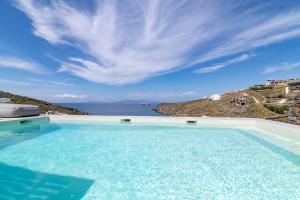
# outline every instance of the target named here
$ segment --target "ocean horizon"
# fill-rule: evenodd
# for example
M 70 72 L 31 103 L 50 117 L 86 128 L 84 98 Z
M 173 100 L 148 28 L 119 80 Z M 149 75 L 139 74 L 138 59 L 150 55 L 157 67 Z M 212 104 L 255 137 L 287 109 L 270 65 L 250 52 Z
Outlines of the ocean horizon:
M 83 112 L 86 112 L 91 115 L 118 115 L 139 116 L 160 116 L 161 114 L 152 110 L 157 106 L 157 102 L 156 104 L 143 105 L 139 103 L 59 103 L 59 105 L 78 109 Z

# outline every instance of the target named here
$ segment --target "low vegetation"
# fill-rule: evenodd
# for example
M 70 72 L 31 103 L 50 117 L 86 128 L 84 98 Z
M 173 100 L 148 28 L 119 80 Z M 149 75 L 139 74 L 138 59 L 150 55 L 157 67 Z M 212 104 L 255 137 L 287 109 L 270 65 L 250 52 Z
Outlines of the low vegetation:
M 72 108 L 70 108 L 58 105 L 44 101 L 31 98 L 13 94 L 6 92 L 0 91 L 0 97 L 5 97 L 10 99 L 13 103 L 20 104 L 28 104 L 35 105 L 39 106 L 43 114 L 44 113 L 48 112 L 48 111 L 61 113 L 66 114 L 79 115 L 83 115 L 88 114 L 80 111 L 80 110 Z
M 178 103 L 164 103 L 157 106 L 156 111 L 166 115 L 179 116 L 201 116 L 224 117 L 238 117 L 261 118 L 266 118 L 274 115 L 274 112 L 265 107 L 261 104 L 256 102 L 251 94 L 253 92 L 245 91 L 240 92 L 228 94 L 229 95 L 224 95 L 221 99 L 217 101 L 213 101 L 208 99 L 204 100 L 197 100 L 188 102 Z M 247 95 L 247 102 L 244 106 L 231 103 L 232 98 L 243 96 L 243 95 Z
M 268 104 L 264 105 L 264 106 L 273 112 L 279 114 L 284 114 L 288 112 L 288 105 L 269 105 Z
M 280 86 L 266 87 L 263 89 L 259 89 L 254 91 L 265 97 L 266 98 L 284 98 L 285 96 L 285 87 L 287 86 L 281 85 Z
M 270 90 L 273 88 L 271 86 L 267 87 L 269 86 L 264 86 L 256 85 L 249 88 L 249 89 L 254 91 L 265 90 Z
M 178 103 L 164 103 L 157 106 L 156 111 L 166 115 L 179 116 L 201 116 L 224 117 L 240 117 L 261 118 L 270 119 L 278 121 L 282 121 L 287 122 L 287 117 L 288 107 L 287 103 L 278 103 L 286 97 L 285 90 L 285 85 L 275 86 L 268 86 L 256 85 L 248 89 L 238 92 L 231 93 L 223 95 L 221 99 L 217 101 L 213 101 L 208 99 L 202 100 L 202 99 L 193 101 Z M 234 103 L 232 103 L 232 99 L 237 98 L 243 96 L 247 98 L 247 101 L 245 105 L 237 105 Z

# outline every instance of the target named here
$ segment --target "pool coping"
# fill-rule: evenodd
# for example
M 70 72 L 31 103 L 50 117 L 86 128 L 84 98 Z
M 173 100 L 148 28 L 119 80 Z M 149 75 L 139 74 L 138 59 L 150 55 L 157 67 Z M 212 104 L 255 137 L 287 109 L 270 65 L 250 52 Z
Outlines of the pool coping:
M 5 124 L 12 123 L 20 121 L 29 120 L 49 120 L 53 122 L 83 123 L 120 122 L 124 119 L 130 119 L 130 123 L 147 123 L 170 124 L 187 124 L 187 120 L 188 121 L 196 122 L 195 126 L 209 126 L 228 127 L 235 128 L 244 127 L 261 129 L 265 131 L 275 132 L 282 131 L 290 133 L 299 134 L 300 137 L 300 125 L 296 125 L 268 120 L 257 118 L 241 118 L 219 117 L 184 117 L 162 116 L 121 116 L 93 115 L 41 115 L 39 116 L 30 117 L 12 118 L 0 118 L 0 124 Z
M 40 115 L 40 116 L 27 117 L 13 118 L 0 118 L 0 125 L 11 125 L 19 122 L 26 121 L 32 121 L 37 122 L 44 121 L 42 122 L 48 121 L 49 123 L 50 119 L 48 116 L 44 115 Z
M 258 131 L 262 133 L 261 137 L 270 142 L 274 143 L 273 139 L 281 139 L 278 141 L 274 141 L 280 146 L 285 146 L 284 148 L 294 152 L 300 155 L 300 126 L 296 125 L 262 119 L 256 118 L 237 118 L 215 117 L 184 117 L 162 116 L 116 116 L 84 115 L 40 115 L 42 116 L 18 118 L 0 118 L 0 125 L 8 125 L 21 124 L 21 122 L 28 121 L 32 124 L 36 124 L 48 122 L 59 123 L 79 123 L 83 124 L 98 123 L 120 123 L 143 124 L 187 125 L 187 121 L 193 122 L 190 126 L 201 127 L 232 128 L 240 129 L 252 131 L 254 135 Z M 280 144 L 280 141 L 288 142 L 288 148 L 286 144 Z
M 245 130 L 250 133 L 282 148 L 289 151 L 294 153 L 300 156 L 300 126 L 296 125 L 256 118 L 237 118 L 215 117 L 184 117 L 162 116 L 102 116 L 90 115 L 86 116 L 78 115 L 49 115 L 50 121 L 59 123 L 63 122 L 70 123 L 87 123 L 120 123 L 124 122 L 124 119 L 129 120 L 130 123 L 135 124 L 148 124 L 183 125 L 187 125 L 187 121 L 195 122 L 189 126 L 202 127 L 230 128 Z

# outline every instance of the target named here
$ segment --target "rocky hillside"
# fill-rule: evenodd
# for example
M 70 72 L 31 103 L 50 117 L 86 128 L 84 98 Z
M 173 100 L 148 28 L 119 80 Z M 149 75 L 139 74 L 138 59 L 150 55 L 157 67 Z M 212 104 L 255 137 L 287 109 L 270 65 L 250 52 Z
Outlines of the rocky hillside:
M 42 111 L 42 113 L 46 113 L 46 112 L 50 111 L 54 113 L 59 113 L 77 115 L 83 115 L 88 114 L 83 112 L 82 112 L 77 109 L 65 107 L 51 103 L 35 99 L 27 97 L 17 95 L 6 92 L 0 91 L 0 97 L 5 97 L 10 99 L 13 103 L 20 104 L 28 104 L 35 105 L 39 106 Z
M 208 99 L 203 99 L 192 101 L 180 103 L 163 103 L 157 106 L 155 110 L 160 113 L 165 115 L 178 116 L 201 116 L 224 117 L 238 117 L 261 118 L 276 118 L 282 116 L 283 113 L 277 113 L 265 105 L 266 98 L 258 92 L 251 90 L 246 90 L 238 92 L 232 93 L 223 94 L 220 100 L 215 101 Z M 284 119 L 279 121 L 285 121 Z

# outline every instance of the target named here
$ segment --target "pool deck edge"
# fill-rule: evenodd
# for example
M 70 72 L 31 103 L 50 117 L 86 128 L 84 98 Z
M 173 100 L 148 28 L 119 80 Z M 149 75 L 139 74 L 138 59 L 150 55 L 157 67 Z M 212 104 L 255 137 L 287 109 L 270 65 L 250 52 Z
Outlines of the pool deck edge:
M 44 115 L 39 115 L 41 116 L 24 117 L 16 118 L 0 118 L 0 125 L 7 125 L 12 124 L 23 121 L 34 121 L 38 122 L 39 121 L 44 121 L 42 122 L 48 121 L 49 123 L 50 119 L 49 117 Z
M 291 150 L 299 155 L 300 155 L 300 126 L 279 122 L 255 118 L 235 118 L 213 117 L 181 117 L 159 116 L 107 116 L 85 115 L 40 115 L 42 116 L 19 118 L 0 118 L 0 125 L 7 125 L 20 124 L 25 121 L 29 121 L 33 124 L 38 124 L 51 122 L 56 123 L 75 123 L 86 124 L 109 123 L 120 123 L 125 120 L 129 120 L 130 123 L 135 124 L 149 124 L 172 125 L 186 125 L 188 121 L 193 122 L 192 126 L 201 127 L 233 128 L 237 129 L 246 130 L 254 133 L 261 132 L 260 137 L 264 138 L 270 142 L 274 139 L 279 138 L 284 139 L 280 141 L 288 141 L 288 145 L 278 143 L 277 146 L 282 146 L 286 149 Z

